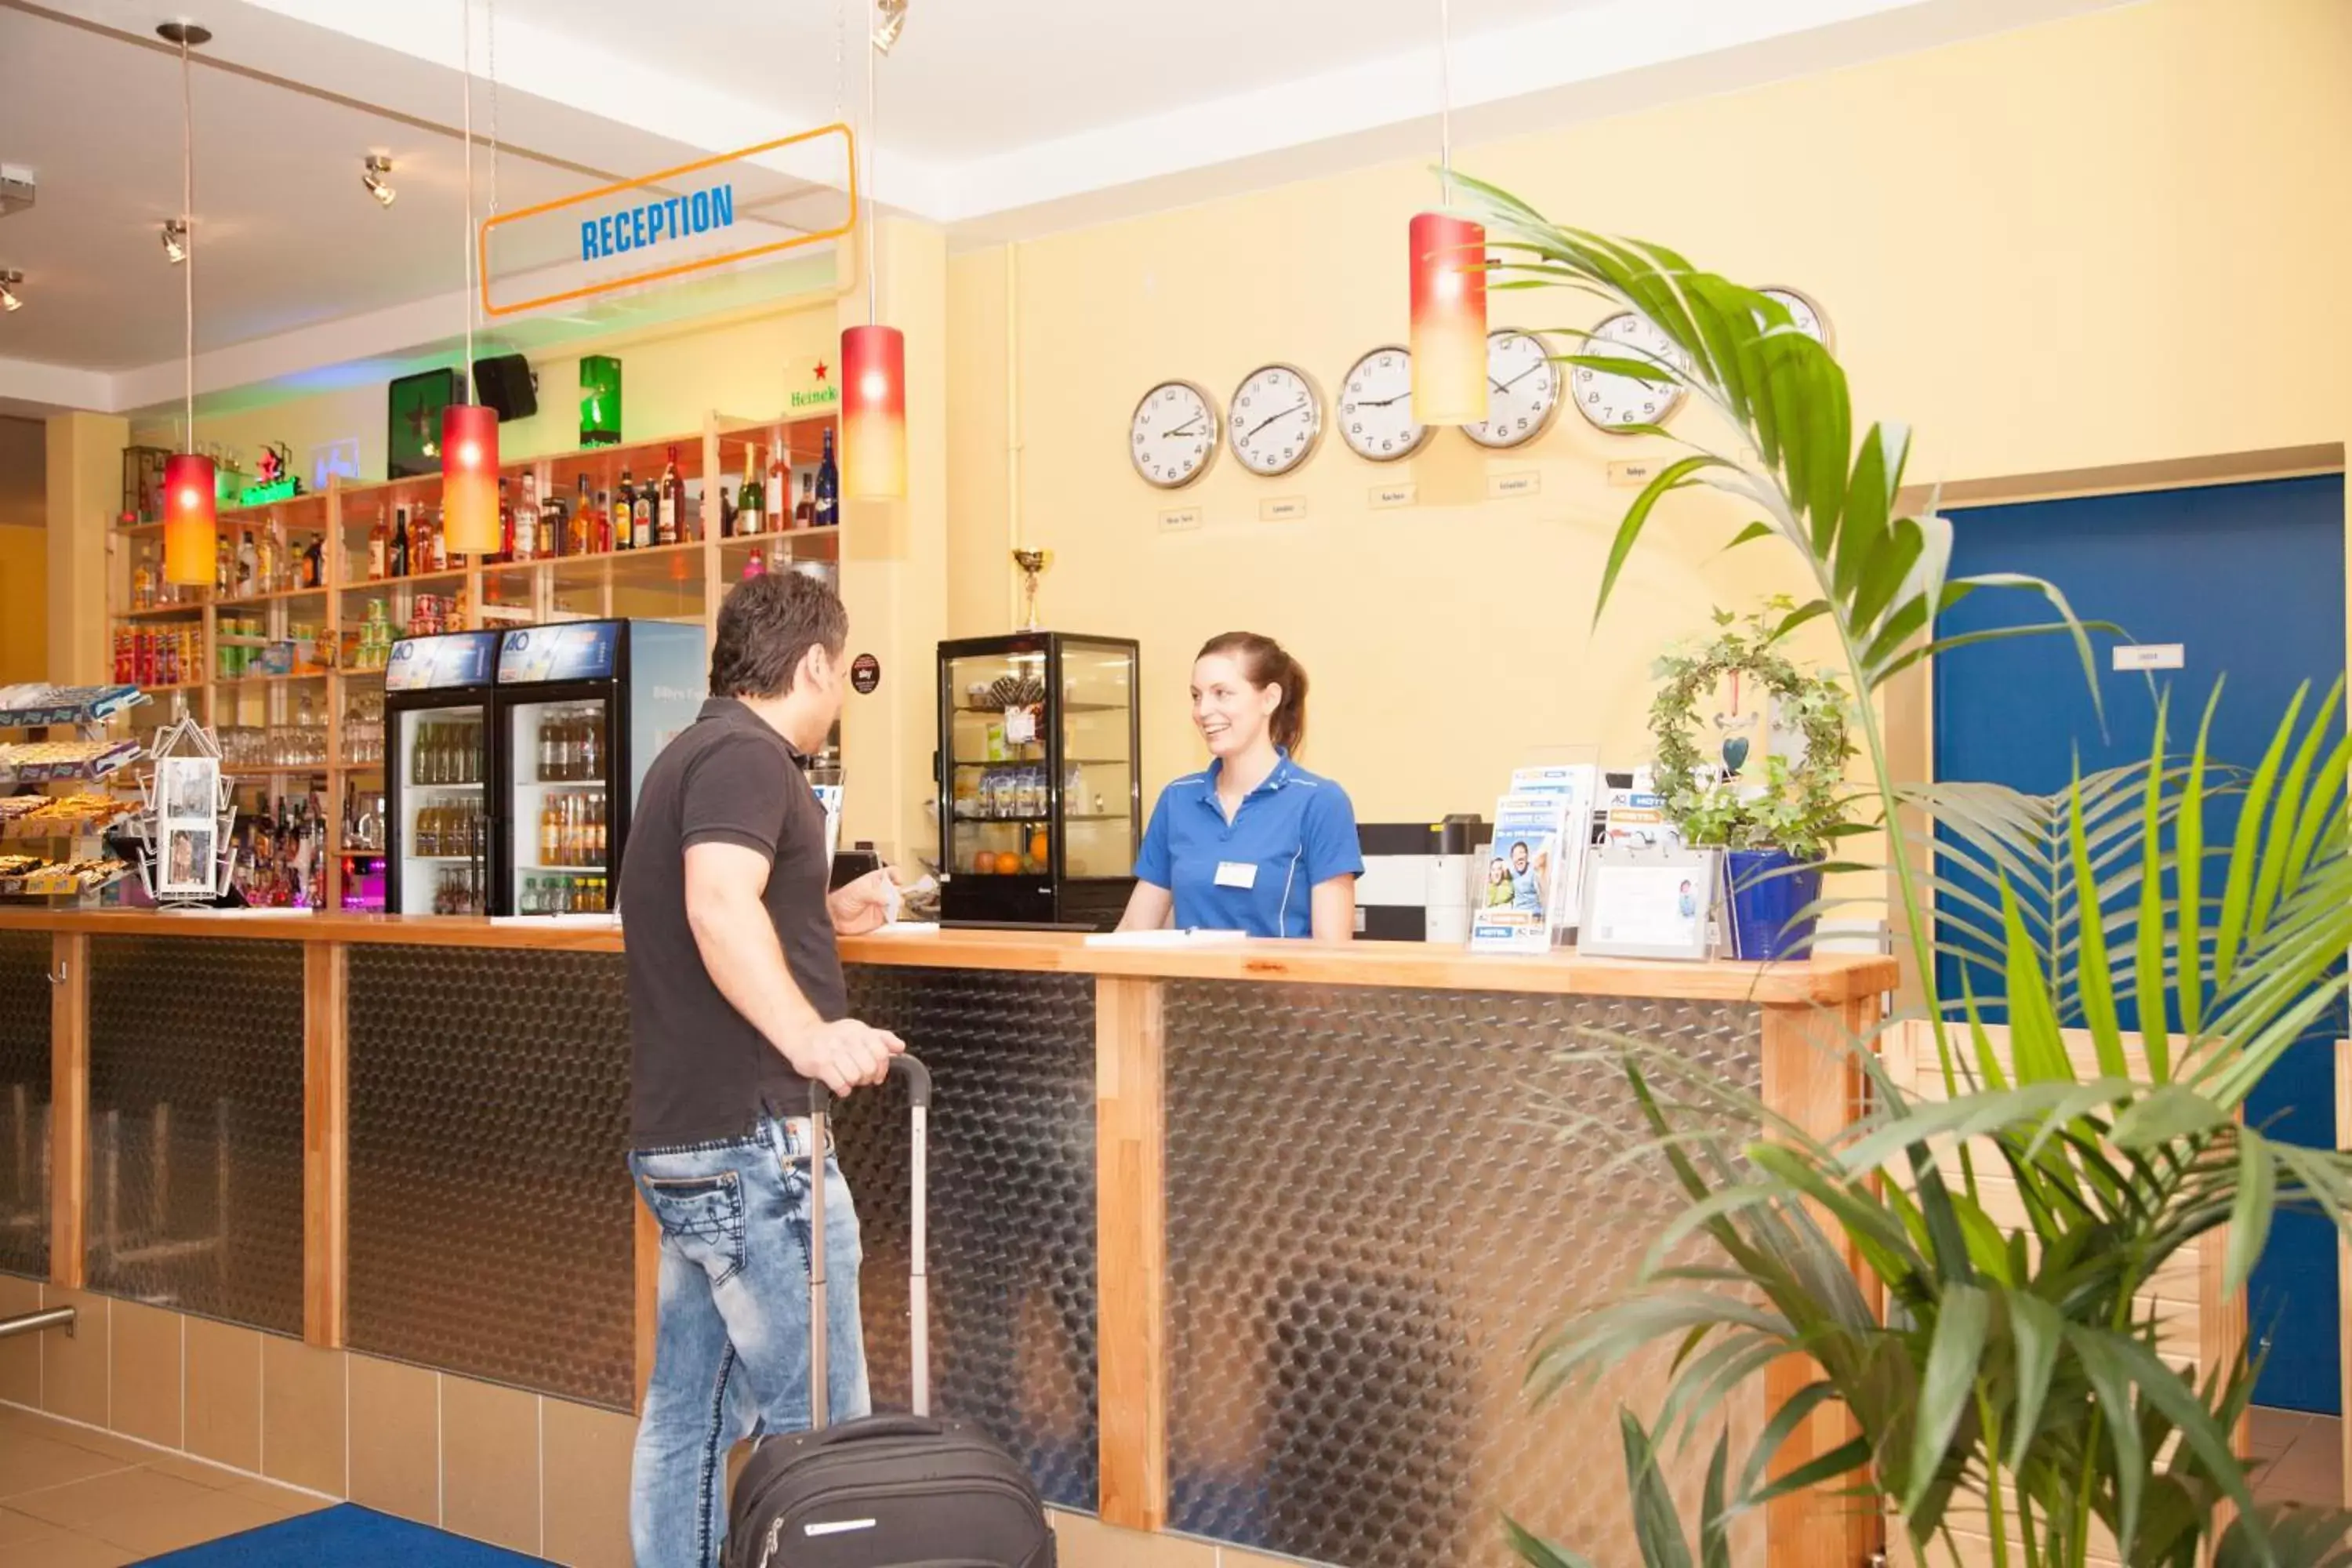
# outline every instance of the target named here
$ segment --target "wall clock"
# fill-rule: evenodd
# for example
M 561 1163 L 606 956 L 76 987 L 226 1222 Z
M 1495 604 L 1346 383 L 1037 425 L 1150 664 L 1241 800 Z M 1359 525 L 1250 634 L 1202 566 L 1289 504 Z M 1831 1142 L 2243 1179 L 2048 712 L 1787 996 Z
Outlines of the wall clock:
M 1579 365 L 1570 368 L 1570 394 L 1580 414 L 1598 428 L 1616 434 L 1635 426 L 1663 424 L 1679 406 L 1688 393 L 1684 385 L 1655 384 Z M 1628 311 L 1609 318 L 1597 326 L 1580 352 L 1585 354 L 1624 359 L 1637 363 L 1659 363 L 1686 373 L 1689 360 L 1660 329 L 1638 313 Z
M 1800 290 L 1784 287 L 1775 286 L 1759 289 L 1758 292 L 1781 304 L 1790 311 L 1793 326 L 1834 353 L 1833 334 L 1828 319 L 1816 301 Z
M 1408 349 L 1386 344 L 1364 353 L 1347 372 L 1338 396 L 1337 422 L 1342 440 L 1357 455 L 1375 462 L 1395 461 L 1417 452 L 1435 432 L 1433 427 L 1414 423 L 1412 414 L 1412 358 Z
M 1323 405 L 1319 390 L 1305 372 L 1288 364 L 1273 363 L 1252 372 L 1235 390 L 1227 416 L 1228 438 L 1238 459 L 1252 472 L 1265 478 L 1286 474 L 1304 464 L 1318 442 L 1323 430 Z
M 1552 359 L 1549 346 L 1537 334 L 1506 328 L 1490 333 L 1487 340 L 1488 416 L 1484 422 L 1464 426 L 1465 433 L 1476 444 L 1493 450 L 1521 446 L 1544 433 L 1559 412 L 1561 366 Z
M 1220 442 L 1219 415 L 1208 396 L 1199 386 L 1185 381 L 1169 381 L 1155 386 L 1141 398 L 1131 416 L 1129 456 L 1139 475 L 1159 489 L 1179 489 L 1197 479 L 1213 462 Z

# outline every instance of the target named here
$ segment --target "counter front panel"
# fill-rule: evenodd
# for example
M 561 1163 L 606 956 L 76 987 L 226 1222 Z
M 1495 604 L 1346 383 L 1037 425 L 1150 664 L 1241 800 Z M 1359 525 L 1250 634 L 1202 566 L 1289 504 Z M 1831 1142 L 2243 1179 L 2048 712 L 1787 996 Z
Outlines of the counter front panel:
M 0 1271 L 44 1278 L 49 1270 L 48 1119 L 52 1095 L 51 994 L 52 938 L 39 931 L 0 930 Z
M 296 1336 L 304 1331 L 304 953 L 299 943 L 201 937 L 97 936 L 89 943 L 90 1185 L 85 1257 L 89 1287 L 109 1294 Z
M 616 954 L 362 944 L 349 949 L 349 1342 L 352 1349 L 626 1412 L 634 1398 L 633 1192 L 627 1176 L 629 1049 L 623 958 Z
M 1654 1357 L 1621 1370 L 1606 1386 L 1534 1410 L 1521 1387 L 1531 1348 L 1576 1309 L 1595 1304 L 1631 1276 L 1675 1200 L 1649 1165 L 1606 1167 L 1639 1121 L 1621 1070 L 1609 1062 L 1564 1058 L 1619 1031 L 1665 1043 L 1753 1091 L 1761 1086 L 1761 1014 L 1748 1004 L 1182 981 L 1168 984 L 1165 1018 L 1170 1352 L 1171 1528 L 1349 1568 L 1509 1563 L 1497 1521 L 1504 1512 L 1605 1563 L 1635 1561 L 1614 1414 L 1620 1397 L 1646 1411 L 1660 1383 Z M 1695 1500 L 1704 1453 L 1667 1461 Z
M 977 1422 L 1027 1466 L 1048 1501 L 1088 1510 L 1097 1507 L 1099 1482 L 1096 1342 L 1095 988 L 1090 976 L 853 965 L 848 972 L 855 1016 L 898 1034 L 933 1071 L 935 1093 L 930 1121 L 929 1272 L 934 1410 Z M 908 1401 L 909 1221 L 908 1101 L 895 1084 L 852 1098 L 838 1119 L 837 1145 L 860 1212 L 866 1259 L 859 1277 L 876 1406 L 904 1408 Z

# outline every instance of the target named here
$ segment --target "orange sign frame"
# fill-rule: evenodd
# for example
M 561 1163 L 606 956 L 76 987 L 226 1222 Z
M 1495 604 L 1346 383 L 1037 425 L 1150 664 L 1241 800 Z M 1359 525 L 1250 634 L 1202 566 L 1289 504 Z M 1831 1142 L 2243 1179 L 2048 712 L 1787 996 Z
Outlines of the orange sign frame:
M 477 240 L 478 276 L 482 309 L 487 316 L 502 317 L 843 237 L 856 228 L 860 200 L 855 130 L 846 122 L 836 122 L 794 134 L 488 218 L 479 225 Z M 791 238 L 698 258 L 505 305 L 491 301 L 488 263 L 490 233 L 493 227 L 593 202 L 717 166 L 837 134 L 844 140 L 847 171 L 848 217 L 840 226 Z

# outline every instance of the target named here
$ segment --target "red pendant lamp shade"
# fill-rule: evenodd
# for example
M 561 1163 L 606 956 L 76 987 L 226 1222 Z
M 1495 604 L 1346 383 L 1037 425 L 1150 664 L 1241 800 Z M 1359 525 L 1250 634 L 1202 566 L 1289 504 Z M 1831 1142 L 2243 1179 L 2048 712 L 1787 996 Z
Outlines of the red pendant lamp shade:
M 857 500 L 903 499 L 907 486 L 905 340 L 899 330 L 880 324 L 845 328 L 841 349 L 845 399 L 842 477 L 844 494 Z
M 1412 218 L 1410 231 L 1412 380 L 1412 407 L 1415 422 L 1427 425 L 1478 424 L 1487 416 L 1486 235 L 1482 225 L 1442 213 L 1424 212 Z
M 168 457 L 164 468 L 163 492 L 164 580 L 184 586 L 203 586 L 215 581 L 216 536 L 215 467 L 211 458 L 189 453 Z
M 499 450 L 499 417 L 495 409 L 483 405 L 452 405 L 445 406 L 442 424 L 443 521 L 446 548 L 450 552 L 481 556 L 497 552 L 502 543 L 498 489 Z

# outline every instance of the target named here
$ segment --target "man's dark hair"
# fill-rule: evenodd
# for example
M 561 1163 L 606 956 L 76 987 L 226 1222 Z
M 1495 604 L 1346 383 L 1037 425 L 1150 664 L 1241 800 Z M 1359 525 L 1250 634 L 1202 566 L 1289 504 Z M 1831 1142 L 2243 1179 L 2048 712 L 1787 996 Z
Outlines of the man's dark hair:
M 811 648 L 820 646 L 836 658 L 845 649 L 847 637 L 847 613 L 838 595 L 826 584 L 794 570 L 771 572 L 741 582 L 726 595 L 719 612 L 710 663 L 709 689 L 711 696 L 768 698 L 789 692 L 800 665 Z

